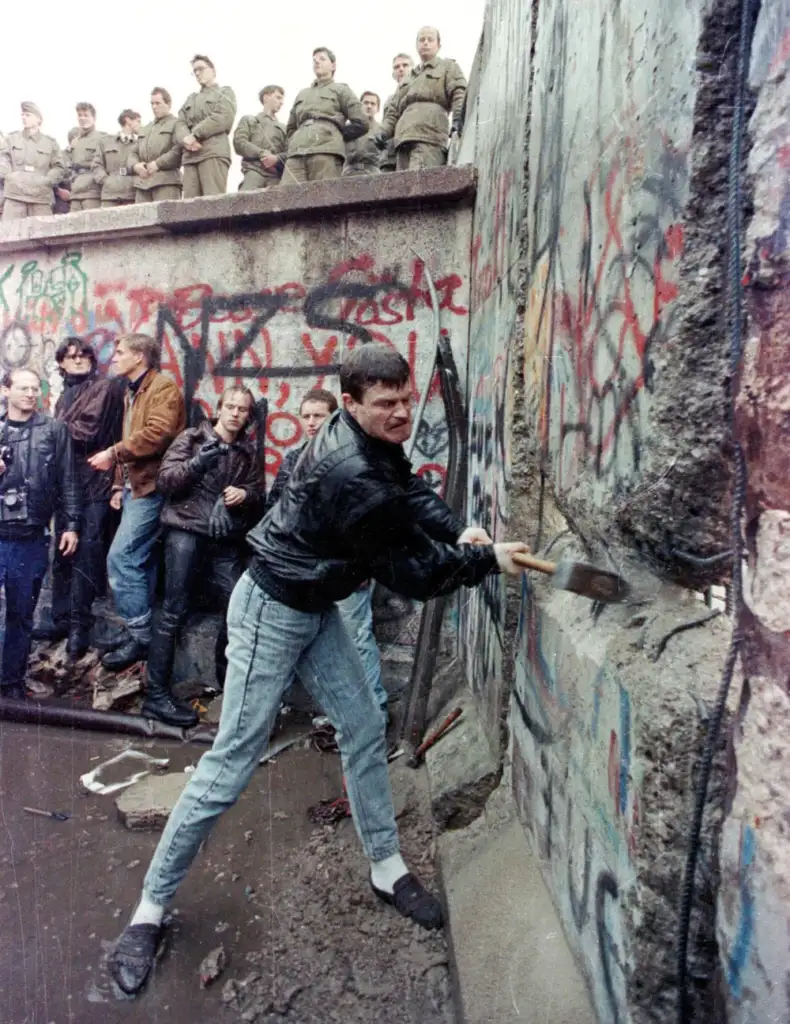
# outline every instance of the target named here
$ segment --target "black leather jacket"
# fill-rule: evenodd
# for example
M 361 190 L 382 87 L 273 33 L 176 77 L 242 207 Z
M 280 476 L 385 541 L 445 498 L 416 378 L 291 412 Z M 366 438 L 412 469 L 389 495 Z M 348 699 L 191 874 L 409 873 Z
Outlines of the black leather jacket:
M 59 508 L 64 520 L 63 530 L 79 532 L 82 515 L 82 490 L 76 467 L 71 437 L 65 424 L 36 411 L 23 427 L 11 431 L 7 430 L 6 415 L 0 416 L 0 444 L 9 444 L 13 451 L 11 468 L 0 476 L 0 499 L 9 488 L 23 485 L 27 495 L 27 517 L 17 525 L 44 528 L 48 526 L 55 510 Z
M 477 586 L 488 574 L 499 571 L 492 546 L 454 545 L 465 527 L 444 502 L 413 472 L 401 446 L 370 438 L 347 412 L 341 410 L 330 416 L 297 464 L 278 501 L 247 537 L 255 555 L 249 568 L 254 580 L 276 600 L 300 611 L 320 611 L 350 595 L 364 581 L 373 577 L 398 594 L 420 600 L 450 593 L 461 586 Z

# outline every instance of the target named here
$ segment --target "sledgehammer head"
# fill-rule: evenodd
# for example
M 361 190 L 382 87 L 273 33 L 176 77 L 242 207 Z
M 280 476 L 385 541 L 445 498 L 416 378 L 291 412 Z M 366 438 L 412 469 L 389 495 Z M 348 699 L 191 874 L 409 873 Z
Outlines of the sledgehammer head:
M 626 600 L 630 593 L 630 587 L 619 575 L 588 564 L 568 561 L 558 563 L 552 577 L 553 584 L 556 588 L 569 591 L 602 603 L 617 603 Z

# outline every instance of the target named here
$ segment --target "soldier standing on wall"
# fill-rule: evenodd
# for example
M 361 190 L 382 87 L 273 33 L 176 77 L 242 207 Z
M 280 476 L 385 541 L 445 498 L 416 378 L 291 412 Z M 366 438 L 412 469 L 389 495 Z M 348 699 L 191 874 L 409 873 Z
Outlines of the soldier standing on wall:
M 266 85 L 258 95 L 263 108 L 257 115 L 245 115 L 240 121 L 234 134 L 233 142 L 236 153 L 242 157 L 242 169 L 244 176 L 238 191 L 261 190 L 278 183 L 282 174 L 284 163 L 283 156 L 287 148 L 285 128 L 276 117 L 284 102 L 284 89 L 276 85 Z
M 401 86 L 376 138 L 381 148 L 393 137 L 396 151 L 397 170 L 417 170 L 446 165 L 449 140 L 448 115 L 451 119 L 451 131 L 460 131 L 461 116 L 467 85 L 460 67 L 454 60 L 439 58 L 440 34 L 436 28 L 424 26 L 417 35 L 417 47 L 422 63 L 413 70 L 410 78 Z
M 161 87 L 155 87 L 151 94 L 151 104 L 154 120 L 143 127 L 129 155 L 129 169 L 134 176 L 135 202 L 139 203 L 166 200 L 177 200 L 181 198 L 182 184 L 180 169 L 183 155 L 183 150 L 178 140 L 177 119 L 171 112 L 172 99 L 169 92 Z
M 399 52 L 392 61 L 392 76 L 399 88 L 408 79 L 413 69 L 413 62 L 411 56 Z M 396 154 L 394 140 L 390 139 L 387 143 L 386 149 L 382 156 L 380 166 L 381 171 L 392 172 L 396 170 Z M 385 102 L 383 112 L 383 121 L 386 121 L 388 113 L 393 107 L 397 94 L 397 89 Z
M 141 122 L 141 114 L 127 108 L 121 112 L 117 120 L 122 129 L 114 136 L 106 135 L 99 140 L 92 166 L 94 180 L 101 188 L 101 208 L 109 208 L 132 204 L 135 200 L 133 178 L 128 168 L 129 158 L 136 144 Z
M 63 179 L 59 185 L 54 187 L 53 192 L 54 201 L 53 212 L 56 215 L 65 215 L 71 212 L 71 173 L 69 167 L 69 162 L 68 149 L 79 134 L 79 128 L 75 126 L 70 129 L 67 135 L 67 149 L 64 154 L 64 159 L 66 166 Z
M 77 134 L 66 150 L 67 165 L 70 177 L 71 212 L 100 208 L 101 204 L 101 186 L 95 179 L 92 172 L 93 162 L 103 134 L 96 129 L 96 109 L 91 103 L 81 102 L 76 105 L 78 125 Z
M 324 46 L 313 50 L 313 65 L 315 78 L 311 86 L 299 92 L 292 108 L 287 126 L 288 148 L 283 184 L 291 184 L 337 178 L 341 176 L 345 154 L 345 144 L 365 134 L 369 127 L 368 118 L 364 108 L 347 84 L 334 82 L 336 59 L 334 53 Z
M 52 214 L 53 202 L 53 189 L 61 185 L 66 169 L 64 158 L 56 140 L 40 132 L 43 116 L 35 103 L 26 101 L 21 104 L 23 131 L 11 133 L 0 146 L 0 180 L 4 185 L 4 198 L 2 220 L 7 221 Z
M 198 54 L 191 61 L 192 71 L 201 87 L 200 91 L 191 93 L 179 112 L 179 125 L 184 137 L 180 139 L 184 150 L 184 171 L 183 198 L 187 199 L 195 197 L 222 194 L 227 191 L 227 179 L 231 161 L 229 137 L 236 114 L 236 99 L 232 88 L 219 86 L 216 82 L 216 71 L 213 63 L 207 56 Z
M 380 108 L 380 98 L 375 92 L 367 91 L 362 93 L 361 102 L 368 118 L 369 129 L 365 135 L 346 143 L 346 156 L 342 174 L 346 176 L 353 176 L 378 174 L 381 155 L 377 145 L 371 137 L 380 130 L 380 125 L 376 118 Z

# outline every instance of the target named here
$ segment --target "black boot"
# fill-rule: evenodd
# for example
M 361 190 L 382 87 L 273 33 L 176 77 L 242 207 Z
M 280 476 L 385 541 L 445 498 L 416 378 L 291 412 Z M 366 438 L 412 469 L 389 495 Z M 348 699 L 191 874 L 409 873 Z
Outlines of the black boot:
M 149 680 L 144 702 L 141 709 L 141 716 L 157 719 L 171 725 L 182 728 L 190 728 L 198 724 L 199 718 L 197 713 L 191 706 L 175 699 L 168 687 L 153 683 Z
M 22 701 L 26 701 L 30 699 L 23 683 L 16 684 L 3 684 L 0 688 L 0 698 L 17 700 Z
M 74 661 L 78 660 L 85 655 L 90 648 L 90 630 L 80 626 L 74 626 L 69 631 L 66 648 L 66 652 L 69 658 Z
M 138 662 L 146 660 L 148 655 L 148 644 L 145 644 L 130 636 L 121 646 L 109 652 L 102 657 L 101 662 L 103 666 L 110 671 L 119 672 Z

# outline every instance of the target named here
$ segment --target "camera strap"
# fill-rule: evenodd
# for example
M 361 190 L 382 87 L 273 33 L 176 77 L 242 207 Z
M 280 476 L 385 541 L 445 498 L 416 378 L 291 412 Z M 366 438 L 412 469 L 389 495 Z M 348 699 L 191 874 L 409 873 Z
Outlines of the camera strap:
M 0 482 L 0 487 L 4 492 L 12 486 L 20 490 L 27 490 L 32 454 L 33 416 L 31 419 L 13 428 L 21 434 L 14 446 L 15 456 L 12 460 L 11 466 Z M 27 438 L 27 448 L 25 466 L 21 466 L 21 461 L 18 457 L 24 439 L 23 432 L 26 427 L 28 431 Z M 6 415 L 2 440 L 3 447 L 11 447 L 9 436 L 10 425 Z

